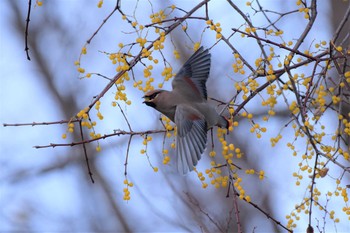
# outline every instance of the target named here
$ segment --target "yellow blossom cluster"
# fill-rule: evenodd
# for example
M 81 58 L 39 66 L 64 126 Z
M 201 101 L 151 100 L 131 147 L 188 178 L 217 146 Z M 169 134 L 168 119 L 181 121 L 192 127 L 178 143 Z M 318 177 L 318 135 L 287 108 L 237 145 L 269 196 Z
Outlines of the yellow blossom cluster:
M 294 175 L 292 176 L 297 178 L 295 185 L 296 184 L 298 187 L 300 184 L 300 180 L 304 179 L 303 178 L 303 176 L 302 175 L 295 172 L 294 171 L 292 175 Z
M 99 101 L 97 101 L 95 105 L 95 109 L 97 110 L 97 116 L 100 120 L 104 120 L 102 119 L 104 118 L 101 112 L 100 111 L 100 106 L 101 102 Z
M 296 101 L 291 101 L 293 102 L 289 105 L 289 109 L 291 113 L 292 111 L 292 114 L 297 115 L 300 111 L 300 109 Z
M 194 45 L 193 51 L 197 51 L 200 47 L 201 46 L 200 42 L 196 42 Z
M 234 186 L 237 190 L 239 194 L 239 198 L 241 199 L 245 199 L 248 202 L 252 201 L 251 200 L 250 196 L 246 195 L 245 196 L 245 191 L 241 184 L 242 182 L 242 178 L 237 176 L 237 174 L 235 178 Z
M 261 75 L 265 75 L 265 73 L 266 73 L 264 69 L 265 61 L 262 57 L 258 57 L 257 60 L 256 58 L 254 63 L 257 69 L 257 74 Z
M 86 128 L 90 129 L 95 126 L 96 126 L 96 122 L 94 121 L 90 122 L 88 113 L 87 112 L 89 111 L 89 107 L 84 108 L 83 110 L 79 111 L 79 112 L 76 116 L 77 118 L 81 118 L 84 120 L 81 123 L 82 127 L 86 127 Z M 98 104 L 98 105 L 99 106 L 94 108 L 99 109 L 100 105 L 100 101 Z
M 116 67 L 116 72 L 124 71 L 128 71 L 130 68 L 130 67 L 127 60 L 127 56 L 130 56 L 130 54 L 127 55 L 120 52 L 116 52 L 118 53 L 113 53 L 109 54 L 109 59 L 111 60 L 112 64 L 118 64 L 117 69 Z
M 236 147 L 233 143 L 228 144 L 226 140 L 224 138 L 225 133 L 226 135 L 227 130 L 225 129 L 218 128 L 217 133 L 220 143 L 221 141 L 222 152 L 221 154 L 228 164 L 232 170 L 235 168 L 233 164 L 233 160 L 234 154 L 236 158 L 240 158 L 244 155 L 243 154 L 240 149 L 241 148 Z M 216 156 L 214 155 L 216 154 L 212 155 L 210 156 Z
M 159 50 L 164 49 L 165 35 L 165 33 L 166 32 L 162 31 L 158 34 L 160 35 L 159 39 L 153 42 L 154 51 L 155 50 Z
M 210 182 L 215 188 L 226 187 L 227 187 L 229 178 L 230 177 L 221 175 L 222 172 L 220 168 L 221 164 L 216 164 L 215 161 L 211 161 L 211 164 L 212 168 L 208 169 L 205 170 L 205 174 L 209 177 L 210 181 Z M 201 172 L 198 176 L 201 180 L 202 181 L 204 181 L 204 177 Z
M 208 20 L 207 19 L 206 24 L 209 25 L 210 29 L 216 32 L 216 38 L 217 40 L 222 38 L 222 33 L 221 35 L 222 30 L 221 25 L 218 21 L 218 23 L 214 23 L 212 20 Z
M 344 150 L 341 148 L 340 147 L 338 151 L 339 153 L 339 154 L 343 156 L 345 160 L 346 160 L 350 161 L 350 159 L 349 150 Z M 349 122 L 348 124 L 347 122 L 347 127 L 346 129 L 350 130 Z M 345 132 L 345 129 L 344 130 Z
M 347 83 L 350 83 L 350 71 L 346 71 L 348 72 L 345 72 L 344 76 L 346 80 Z
M 259 83 L 256 81 L 257 80 L 251 77 L 249 77 L 247 82 L 250 90 L 254 92 L 259 87 Z
M 279 133 L 276 137 L 272 137 L 270 140 L 272 148 L 273 147 L 277 144 L 282 137 L 281 133 L 280 135 Z
M 266 62 L 268 63 L 267 67 L 266 76 L 266 80 L 269 81 L 274 81 L 276 79 L 276 75 L 274 73 L 274 68 L 272 62 L 271 64 L 272 59 L 276 57 L 274 50 L 275 49 L 271 46 L 269 49 L 269 53 L 267 57 Z M 260 61 L 260 67 L 262 67 L 262 61 Z M 257 60 L 256 63 L 257 65 Z
M 162 115 L 161 118 L 163 124 L 167 132 L 166 132 L 165 136 L 168 138 L 170 138 L 176 135 L 176 131 L 174 126 L 171 122 L 169 118 L 164 115 Z M 164 155 L 162 163 L 165 165 L 169 163 L 171 159 L 169 155 L 169 150 L 164 148 L 164 144 L 163 142 L 163 147 L 162 151 L 163 157 Z M 176 145 L 175 146 L 175 142 L 172 142 L 170 146 L 171 149 L 174 149 Z
M 149 58 L 150 57 L 152 52 L 151 51 L 146 49 L 147 48 L 143 48 L 142 51 L 142 57 L 147 58 L 148 58 L 151 60 L 153 60 Z
M 129 81 L 131 79 L 126 71 L 115 83 L 117 87 L 116 90 L 117 88 L 114 98 L 117 102 L 118 101 L 120 100 L 124 102 L 128 105 L 131 105 L 132 101 L 127 98 L 126 86 L 124 84 L 125 81 Z
M 265 133 L 267 131 L 266 127 L 260 127 L 260 125 L 256 123 L 255 124 L 254 123 L 250 129 L 250 132 L 253 133 L 255 133 L 257 138 L 260 139 L 262 137 L 261 133 Z
M 316 43 L 315 46 L 315 48 L 318 48 L 316 49 L 321 48 L 326 48 L 324 46 L 328 45 L 327 44 L 327 42 L 325 41 L 321 41 L 320 43 Z
M 341 188 L 341 195 L 343 198 L 344 202 L 348 202 L 349 201 L 348 192 L 347 194 L 347 189 L 345 188 Z
M 286 227 L 291 230 L 294 228 L 296 228 L 297 224 L 293 221 L 298 220 L 296 221 L 300 220 L 300 217 L 299 216 L 294 213 L 296 212 L 292 212 L 291 215 L 287 215 L 286 217 L 287 221 L 288 219 Z
M 299 12 L 304 13 L 304 17 L 305 19 L 309 19 L 310 17 L 310 12 L 309 14 L 310 9 L 305 7 L 300 7 L 298 10 Z M 302 2 L 301 0 L 297 0 L 296 5 L 299 6 L 300 6 Z
M 173 52 L 176 59 L 180 59 L 180 55 L 178 51 L 176 50 L 173 51 Z
M 167 138 L 171 138 L 174 134 L 175 137 L 176 133 L 176 127 L 173 126 L 169 118 L 164 115 L 162 115 L 161 119 L 167 132 L 166 131 L 166 136 Z M 175 148 L 175 144 L 170 146 L 173 148 Z M 173 131 L 173 135 L 172 133 Z
M 97 5 L 98 8 L 101 8 L 103 4 L 103 0 L 99 0 L 99 1 Z
M 80 62 L 76 61 L 75 64 L 77 67 L 77 71 L 80 73 L 85 73 L 85 69 L 80 66 Z
M 140 154 L 145 154 L 147 150 L 147 146 L 150 141 L 152 141 L 153 138 L 151 136 L 147 135 L 143 136 L 144 140 L 143 138 L 143 143 L 142 143 L 145 147 L 145 149 L 141 149 L 140 152 Z
M 202 184 L 202 188 L 205 188 L 203 189 L 207 188 L 208 185 L 205 181 L 205 177 L 202 172 L 198 172 L 196 169 L 196 167 L 194 170 L 197 174 L 197 176 Z
M 164 166 L 165 165 L 169 163 L 170 161 L 170 157 L 168 156 L 164 156 L 163 161 Z
M 262 101 L 262 106 L 269 106 L 272 111 L 274 107 L 277 103 L 277 99 L 276 99 L 279 93 L 276 90 L 277 86 L 274 84 L 270 84 L 266 89 L 266 91 L 269 96 L 270 97 L 266 100 Z M 273 114 L 268 114 L 271 115 Z
M 75 124 L 71 122 L 69 124 L 68 122 L 68 127 L 67 131 L 70 133 L 73 133 L 74 132 L 74 128 Z M 62 139 L 66 139 L 67 138 L 67 134 L 65 133 L 61 135 Z
M 244 172 L 247 174 L 251 175 L 255 174 L 259 175 L 259 179 L 262 180 L 263 180 L 265 176 L 265 172 L 262 170 L 258 172 L 253 169 L 248 169 Z
M 85 44 L 81 50 L 81 51 L 80 55 L 79 60 L 74 62 L 74 65 L 77 66 L 77 70 L 80 74 L 84 74 L 85 73 L 85 69 L 80 66 L 80 60 L 82 55 L 86 55 L 87 53 L 87 48 Z M 89 78 L 91 75 L 92 74 L 87 74 L 85 77 Z
M 82 49 L 81 53 L 85 55 L 86 53 L 87 55 L 87 49 L 85 45 Z
M 96 133 L 92 131 L 92 132 L 89 133 L 89 135 L 92 139 L 101 138 L 101 134 L 100 133 Z
M 174 73 L 172 73 L 172 67 L 165 67 L 161 74 L 161 76 L 163 76 L 165 81 L 169 81 L 173 76 L 174 78 Z
M 90 130 L 91 128 L 92 130 L 89 134 L 90 138 L 95 139 L 101 138 L 102 137 L 100 133 L 95 133 L 94 128 L 92 128 L 96 126 L 96 121 L 91 121 L 91 119 L 89 117 L 88 113 L 90 109 L 91 108 L 87 107 L 81 110 L 76 114 L 76 118 L 82 121 L 80 122 L 81 126 L 86 128 Z M 103 117 L 102 115 L 99 111 L 101 102 L 99 101 L 97 101 L 95 105 L 95 109 L 98 111 L 97 115 L 102 121 Z M 70 133 L 73 133 L 74 131 L 75 124 L 71 122 L 69 123 L 68 124 L 68 130 L 66 130 Z M 99 143 L 97 141 L 97 145 L 96 150 L 97 152 L 101 151 L 101 148 Z M 64 139 L 68 138 L 65 132 L 62 136 L 63 140 Z
M 43 5 L 43 2 L 39 0 L 36 0 L 36 5 L 40 7 L 41 6 Z
M 77 115 L 75 116 L 79 119 L 82 118 L 86 120 L 88 119 L 88 115 L 87 112 L 89 111 L 89 107 L 87 107 L 79 111 Z
M 243 94 L 242 99 L 245 100 L 248 98 L 247 94 L 249 94 L 249 89 L 246 84 L 245 82 L 236 82 L 234 85 L 236 90 L 238 91 L 236 92 L 240 92 L 243 91 Z
M 295 205 L 295 209 L 288 215 L 286 215 L 287 222 L 287 226 L 286 227 L 291 230 L 297 226 L 296 221 L 298 221 L 301 219 L 300 214 L 302 212 L 306 215 L 308 215 L 309 214 L 310 198 L 304 197 L 300 205 Z M 317 195 L 318 194 L 318 190 L 316 190 Z M 314 201 L 315 206 L 317 206 L 315 202 Z M 307 187 L 310 188 L 310 187 L 311 186 Z M 320 208 L 322 208 L 321 206 Z
M 245 30 L 245 32 L 249 34 L 254 33 L 256 32 L 256 28 L 252 27 L 246 27 Z
M 235 61 L 232 65 L 232 66 L 234 73 L 238 73 L 238 72 L 243 75 L 245 74 L 245 72 L 243 68 L 244 68 L 244 64 L 240 58 L 240 55 L 238 53 L 234 53 L 234 57 Z
M 138 37 L 136 40 L 136 42 L 141 46 L 139 47 L 144 47 L 147 42 L 147 39 L 146 38 Z
M 124 193 L 123 200 L 128 201 L 130 200 L 130 193 L 129 188 L 133 187 L 133 183 L 129 181 L 126 178 L 124 181 L 124 185 L 126 185 L 126 186 L 123 190 Z
M 150 15 L 150 18 L 153 24 L 154 23 L 160 25 L 162 25 L 162 21 L 166 19 L 167 15 L 164 12 L 164 10 L 160 10 L 160 11 Z
M 148 92 L 149 91 L 154 90 L 154 87 L 152 83 L 154 82 L 154 78 L 152 76 L 151 78 L 153 66 L 151 65 L 150 65 L 146 67 L 143 72 L 145 80 L 146 79 L 147 79 L 144 86 L 142 86 L 143 82 L 142 80 L 135 81 L 133 85 L 136 89 L 136 87 L 140 90 L 144 92 Z
M 74 131 L 74 123 L 69 123 L 68 126 L 68 131 L 71 133 L 75 132 Z

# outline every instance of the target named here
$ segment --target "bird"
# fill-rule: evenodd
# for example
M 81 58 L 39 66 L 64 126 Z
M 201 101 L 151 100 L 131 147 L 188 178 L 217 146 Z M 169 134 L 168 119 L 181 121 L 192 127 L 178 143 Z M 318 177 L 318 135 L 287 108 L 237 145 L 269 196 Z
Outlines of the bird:
M 208 49 L 200 47 L 184 64 L 172 81 L 172 91 L 157 89 L 145 93 L 143 103 L 155 109 L 167 117 L 176 124 L 177 128 L 176 143 L 175 149 L 177 168 L 178 172 L 184 175 L 194 169 L 201 157 L 206 147 L 207 141 L 207 131 L 215 126 L 228 129 L 230 123 L 227 118 L 218 114 L 214 106 L 208 103 L 207 98 L 207 94 L 206 83 L 209 77 L 211 62 L 211 56 Z

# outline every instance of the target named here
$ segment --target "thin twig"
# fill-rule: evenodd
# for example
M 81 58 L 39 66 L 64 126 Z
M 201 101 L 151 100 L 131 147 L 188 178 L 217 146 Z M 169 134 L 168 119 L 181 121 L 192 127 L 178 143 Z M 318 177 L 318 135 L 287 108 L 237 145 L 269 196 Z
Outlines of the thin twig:
M 243 13 L 238 6 L 234 4 L 231 0 L 227 0 L 230 5 L 240 14 L 242 18 L 246 21 L 250 28 L 252 28 L 254 27 L 252 23 L 246 14 Z M 260 39 L 257 39 L 256 41 L 258 45 L 259 46 L 264 58 L 267 59 L 267 55 L 262 44 Z M 253 32 L 253 34 L 257 37 L 258 37 L 257 32 Z
M 87 151 L 85 143 L 82 143 L 83 148 L 84 152 L 85 159 L 88 171 L 88 173 L 90 177 L 92 183 L 94 183 L 93 175 L 90 168 L 89 161 L 87 153 Z M 79 126 L 81 138 L 81 141 L 85 142 L 84 137 L 81 121 L 79 121 Z
M 28 38 L 29 32 L 28 33 L 29 29 L 30 16 L 31 10 L 31 0 L 28 0 L 28 9 L 26 21 L 25 36 L 25 50 L 27 58 L 27 60 L 31 60 L 29 54 Z
M 239 212 L 240 213 L 238 206 L 238 202 L 237 198 L 239 195 L 237 191 L 236 190 L 232 184 L 232 188 L 234 193 L 233 201 L 235 214 L 237 226 L 237 231 L 238 233 L 242 233 L 243 232 L 242 229 L 240 218 Z
M 128 141 L 127 150 L 125 159 L 124 168 L 125 168 L 124 171 L 124 176 L 127 177 L 127 169 L 129 154 L 130 146 L 132 139 L 133 135 L 131 134 Z
M 249 61 L 246 61 L 239 51 L 231 44 L 229 40 L 232 35 L 233 37 L 234 33 L 233 33 L 227 38 L 223 35 L 222 34 L 221 40 L 223 40 L 231 49 L 235 54 L 238 54 L 240 59 L 248 69 L 252 72 L 256 71 L 255 70 L 248 62 Z
M 195 19 L 202 20 L 206 20 L 206 18 L 204 17 L 176 17 L 169 19 L 165 19 L 161 21 L 154 23 L 148 24 L 144 26 L 145 28 L 154 26 L 155 25 L 159 25 L 163 23 L 175 21 L 181 20 L 183 21 L 189 19 Z
M 130 131 L 132 131 L 131 125 L 130 124 L 126 116 L 119 103 L 117 101 L 117 104 L 126 122 Z
M 270 219 L 274 222 L 279 226 L 291 233 L 294 232 L 286 227 L 287 226 L 282 225 L 282 223 L 281 222 L 277 220 L 273 217 L 267 212 L 258 206 L 258 205 L 251 201 L 248 202 L 246 199 L 247 198 L 243 198 L 244 201 L 252 206 L 258 210 L 262 213 L 269 219 Z M 241 195 L 239 193 L 235 193 L 236 197 L 237 196 Z
M 62 124 L 66 124 L 75 122 L 79 122 L 79 120 L 77 119 L 73 120 L 65 120 L 49 122 L 40 122 L 24 123 L 18 123 L 12 124 L 4 123 L 3 126 L 5 127 L 9 127 L 26 126 L 32 126 L 45 125 Z
M 317 58 L 313 56 L 306 54 L 297 50 L 298 49 L 290 48 L 282 44 L 278 43 L 275 42 L 267 39 L 262 38 L 252 34 L 247 33 L 238 29 L 232 28 L 233 31 L 238 32 L 242 34 L 248 36 L 246 37 L 251 37 L 258 40 L 262 41 L 266 43 L 271 44 L 277 47 L 287 50 L 291 52 L 299 55 L 305 57 L 309 58 L 308 59 L 317 61 Z
M 103 26 L 115 12 L 116 11 L 117 11 L 120 6 L 120 4 L 119 6 L 120 0 L 118 0 L 115 7 L 110 14 L 106 17 L 98 28 L 93 34 L 87 41 L 86 43 L 89 44 L 91 43 L 92 39 L 96 36 L 99 31 Z
M 35 149 L 50 148 L 50 147 L 54 148 L 55 147 L 70 146 L 70 147 L 83 144 L 88 143 L 99 140 L 114 136 L 127 135 L 141 135 L 150 134 L 163 133 L 167 131 L 165 130 L 155 130 L 141 131 L 135 132 L 137 131 L 131 131 L 117 130 L 113 133 L 109 134 L 104 134 L 103 136 L 96 138 L 90 139 L 83 141 L 67 143 L 60 143 L 62 144 L 56 143 L 51 143 L 48 145 L 38 146 L 34 146 Z
M 188 193 L 185 193 L 187 196 L 191 204 L 198 208 L 199 211 L 207 217 L 210 222 L 212 222 L 219 231 L 220 232 L 224 232 L 219 225 L 209 214 L 210 213 L 208 213 L 201 208 L 197 200 Z

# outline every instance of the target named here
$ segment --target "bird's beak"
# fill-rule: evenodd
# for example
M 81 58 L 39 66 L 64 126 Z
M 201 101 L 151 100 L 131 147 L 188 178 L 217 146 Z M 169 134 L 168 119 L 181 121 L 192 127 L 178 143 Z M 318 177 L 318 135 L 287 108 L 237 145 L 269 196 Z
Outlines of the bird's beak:
M 149 96 L 143 96 L 142 98 L 144 99 L 143 103 L 145 103 L 149 102 L 150 99 Z
M 156 106 L 157 105 L 153 102 L 153 98 L 152 100 L 149 96 L 143 96 L 144 99 L 146 99 L 142 102 L 148 106 L 155 108 Z

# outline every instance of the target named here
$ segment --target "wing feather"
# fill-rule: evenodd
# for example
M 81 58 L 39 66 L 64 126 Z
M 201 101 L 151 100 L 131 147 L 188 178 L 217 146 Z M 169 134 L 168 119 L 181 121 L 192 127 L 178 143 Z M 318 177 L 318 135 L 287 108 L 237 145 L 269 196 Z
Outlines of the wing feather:
M 209 76 L 211 61 L 211 56 L 207 48 L 205 51 L 201 46 L 186 62 L 175 77 L 172 83 L 173 91 L 177 91 L 186 97 L 198 102 L 203 100 L 208 98 L 207 97 L 206 82 Z
M 206 122 L 204 116 L 200 112 L 193 108 L 189 106 L 181 104 L 177 106 L 175 114 L 175 122 L 177 126 L 176 152 L 177 158 L 177 168 L 180 173 L 185 174 L 189 171 L 192 171 L 197 164 L 201 156 L 205 149 L 207 140 L 207 127 Z
M 178 167 L 178 171 L 182 173 L 182 174 L 186 174 L 188 171 L 188 166 L 184 166 L 188 164 L 188 162 L 186 156 L 186 151 L 185 153 L 184 147 L 183 138 L 178 138 L 178 141 L 177 148 L 179 148 L 179 150 L 177 154 L 178 158 L 178 163 L 177 161 Z

